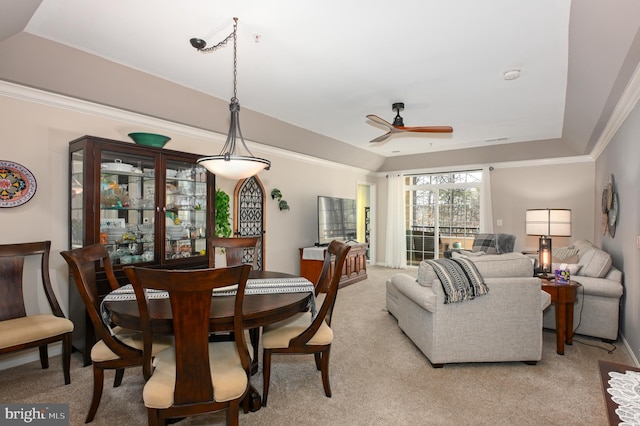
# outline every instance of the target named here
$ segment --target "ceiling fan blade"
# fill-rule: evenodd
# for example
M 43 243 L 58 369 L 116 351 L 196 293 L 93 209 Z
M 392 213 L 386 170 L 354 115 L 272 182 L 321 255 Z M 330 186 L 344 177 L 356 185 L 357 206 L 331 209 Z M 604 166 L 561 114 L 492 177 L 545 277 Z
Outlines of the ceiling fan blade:
M 375 115 L 370 115 L 372 114 L 368 115 L 365 117 L 372 121 L 385 126 L 391 129 L 395 127 L 390 123 L 383 119 Z
M 415 127 L 396 127 L 396 129 L 409 132 L 414 132 L 435 133 L 452 133 L 454 129 L 450 126 L 417 126 Z
M 391 136 L 392 132 L 390 130 L 389 132 L 370 141 L 370 143 L 377 143 L 382 142 L 386 140 Z

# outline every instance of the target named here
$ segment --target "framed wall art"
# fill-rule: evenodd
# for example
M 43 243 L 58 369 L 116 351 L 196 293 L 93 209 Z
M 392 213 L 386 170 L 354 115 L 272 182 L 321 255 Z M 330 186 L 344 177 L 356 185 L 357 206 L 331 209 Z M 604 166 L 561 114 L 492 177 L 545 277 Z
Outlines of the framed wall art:
M 0 208 L 16 207 L 26 203 L 34 196 L 37 188 L 36 180 L 33 174 L 25 167 L 15 162 L 0 160 Z

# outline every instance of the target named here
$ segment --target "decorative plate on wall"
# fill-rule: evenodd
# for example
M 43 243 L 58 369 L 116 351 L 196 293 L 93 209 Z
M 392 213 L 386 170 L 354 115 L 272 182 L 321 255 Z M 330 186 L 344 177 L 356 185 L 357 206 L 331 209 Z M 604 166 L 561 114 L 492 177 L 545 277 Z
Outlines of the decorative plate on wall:
M 29 201 L 35 194 L 37 187 L 36 181 L 34 176 L 26 167 L 14 162 L 0 160 L 0 207 L 4 208 L 19 206 Z
M 615 237 L 616 225 L 618 210 L 618 199 L 617 194 L 614 193 L 612 199 L 612 205 L 608 213 L 608 217 L 609 221 L 608 226 L 610 236 L 613 238 Z

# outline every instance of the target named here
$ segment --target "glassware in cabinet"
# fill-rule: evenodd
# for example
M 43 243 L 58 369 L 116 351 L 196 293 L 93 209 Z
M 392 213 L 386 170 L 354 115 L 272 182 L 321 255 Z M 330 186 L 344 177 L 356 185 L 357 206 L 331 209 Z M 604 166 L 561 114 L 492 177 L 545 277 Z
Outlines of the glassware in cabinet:
M 166 216 L 165 223 L 166 228 L 165 259 L 173 259 L 188 258 L 194 256 L 206 256 L 207 216 L 207 173 L 204 168 L 191 162 L 168 160 L 165 175 L 166 179 L 165 196 Z

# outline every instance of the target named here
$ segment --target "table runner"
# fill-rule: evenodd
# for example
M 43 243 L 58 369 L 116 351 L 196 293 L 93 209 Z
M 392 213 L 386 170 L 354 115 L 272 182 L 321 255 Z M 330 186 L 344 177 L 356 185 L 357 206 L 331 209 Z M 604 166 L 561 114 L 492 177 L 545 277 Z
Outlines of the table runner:
M 292 277 L 288 278 L 276 278 L 248 279 L 245 291 L 245 295 L 310 292 L 312 297 L 309 300 L 308 307 L 312 314 L 312 319 L 316 316 L 315 293 L 314 285 L 310 281 L 303 277 Z M 131 284 L 127 284 L 113 291 L 106 295 L 101 304 L 101 313 L 103 321 L 111 331 L 111 317 L 109 312 L 104 303 L 115 301 L 127 301 L 136 300 L 134 290 Z M 213 290 L 212 296 L 235 296 L 237 289 L 237 285 L 233 285 Z M 147 289 L 146 294 L 149 299 L 159 299 L 168 298 L 168 292 L 163 290 Z

